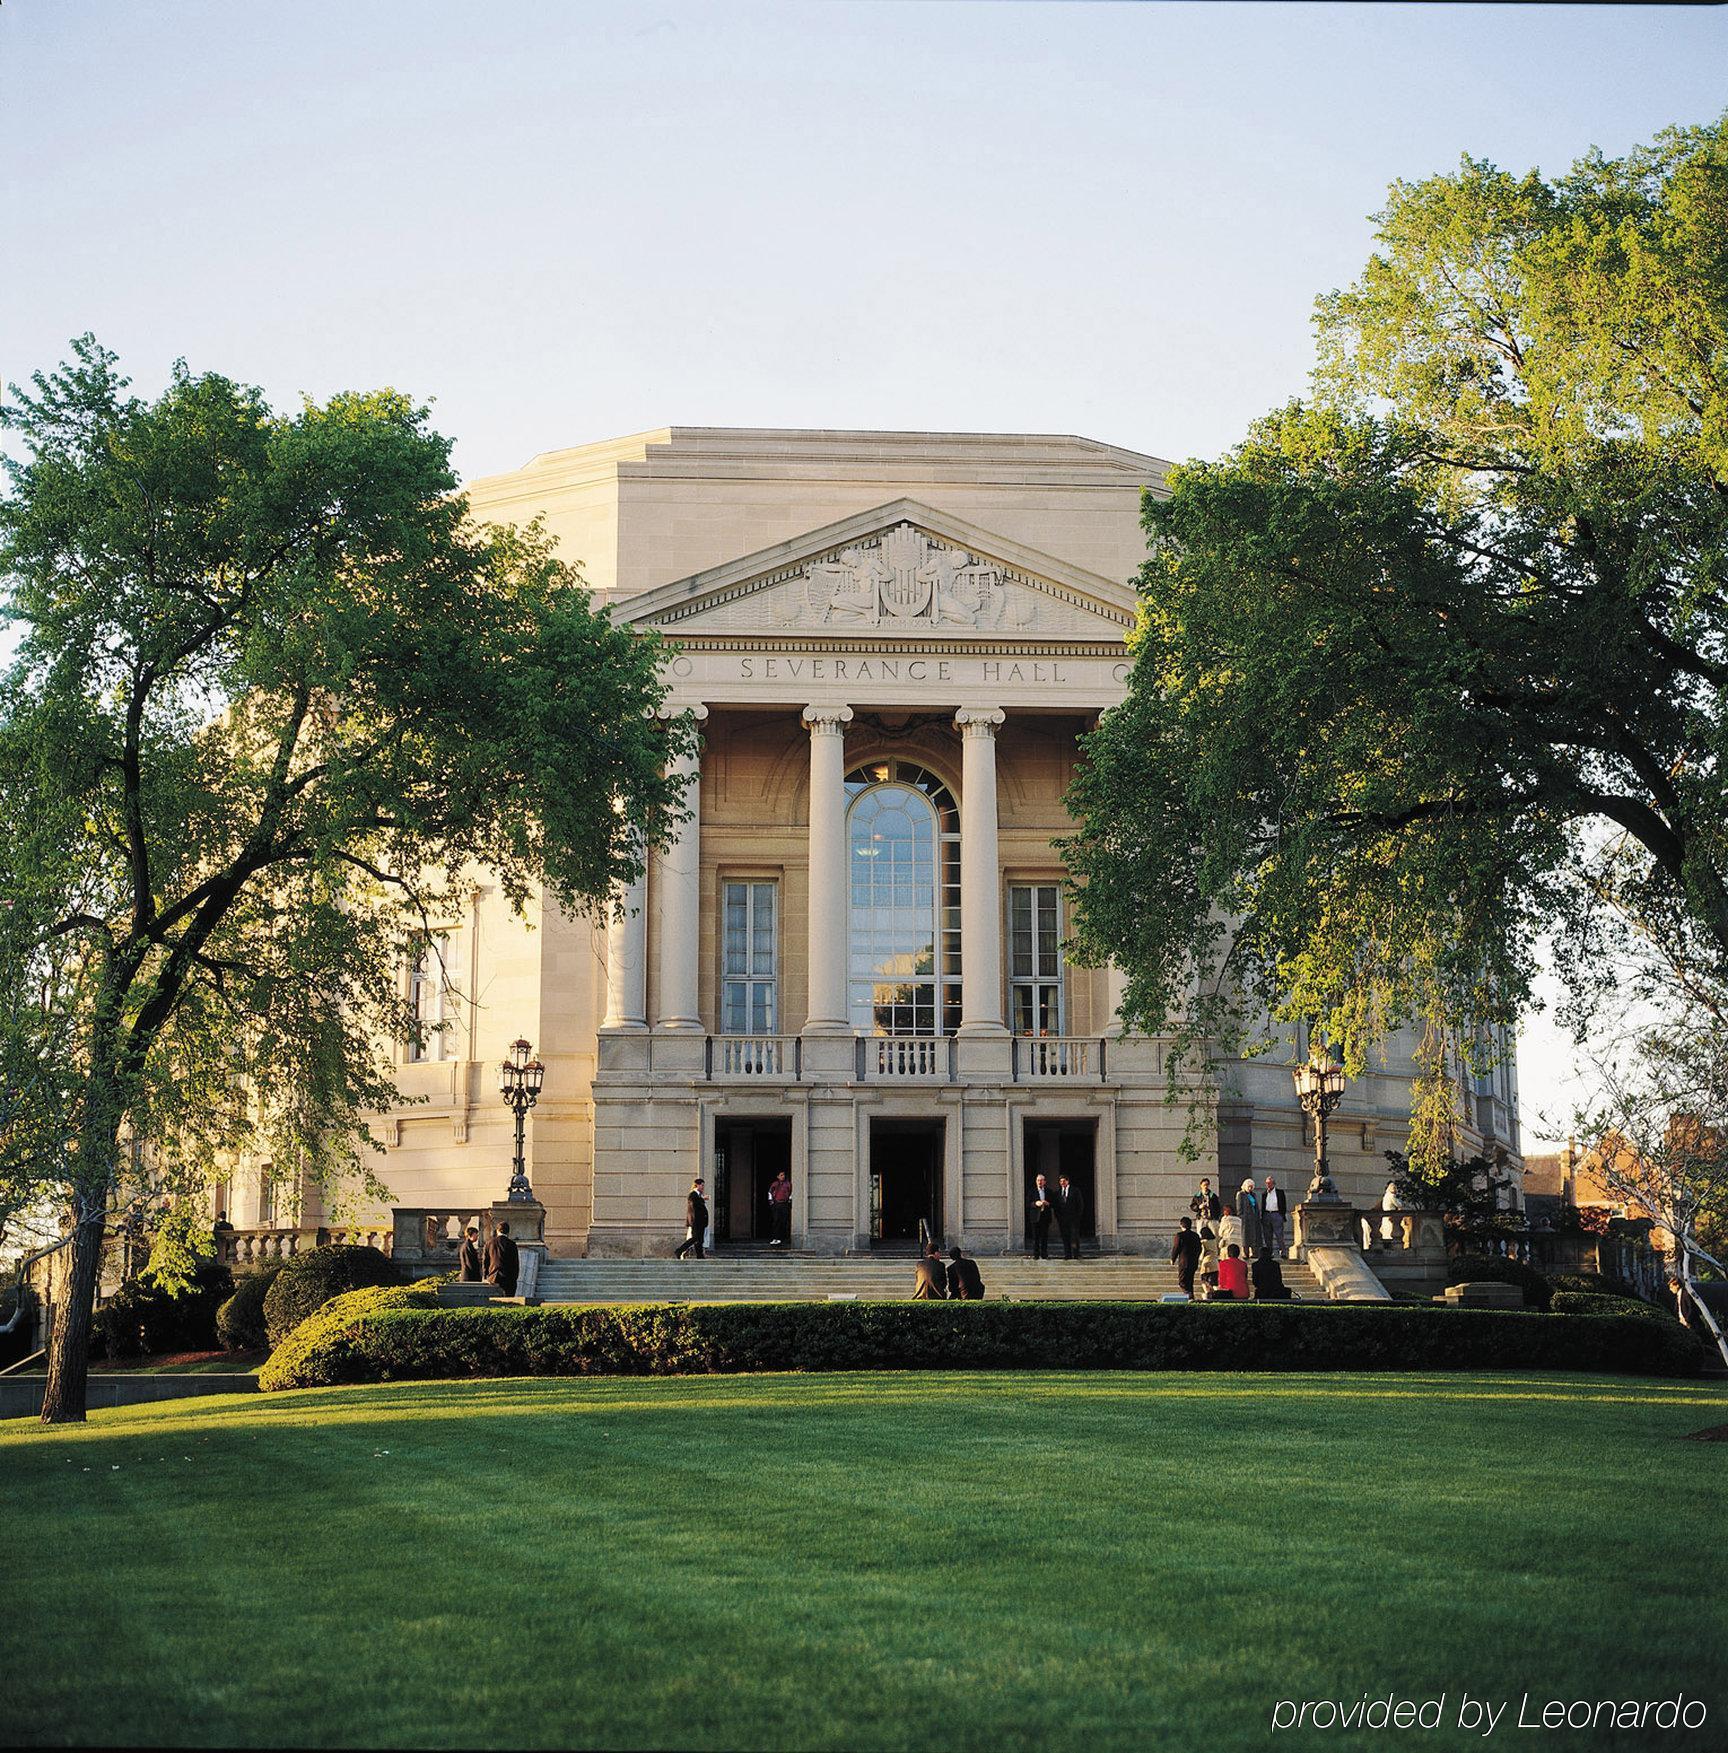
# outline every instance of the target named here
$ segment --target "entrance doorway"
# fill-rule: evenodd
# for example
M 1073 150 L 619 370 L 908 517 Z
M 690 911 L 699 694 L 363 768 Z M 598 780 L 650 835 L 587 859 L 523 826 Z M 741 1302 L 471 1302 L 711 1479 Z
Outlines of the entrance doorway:
M 789 1117 L 716 1119 L 711 1201 L 716 1242 L 766 1241 L 772 1238 L 767 1191 L 779 1172 L 791 1173 L 791 1121 Z
M 1096 1173 L 1096 1124 L 1095 1120 L 1053 1121 L 1027 1119 L 1024 1124 L 1024 1201 L 1023 1216 L 1028 1236 L 1031 1232 L 1031 1209 L 1036 1175 L 1045 1173 L 1049 1188 L 1056 1188 L 1063 1173 L 1078 1188 L 1082 1201 L 1079 1235 L 1084 1239 L 1097 1238 Z
M 873 1245 L 917 1244 L 922 1223 L 937 1241 L 942 1237 L 944 1121 L 875 1119 L 870 1122 L 870 1234 Z

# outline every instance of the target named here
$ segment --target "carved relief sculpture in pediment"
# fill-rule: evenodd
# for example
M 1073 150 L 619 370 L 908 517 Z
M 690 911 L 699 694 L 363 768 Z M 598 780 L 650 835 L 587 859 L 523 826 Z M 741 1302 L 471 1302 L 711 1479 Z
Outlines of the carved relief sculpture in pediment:
M 1035 623 L 1035 604 L 1022 592 L 1009 592 L 1001 569 L 960 548 L 936 541 L 910 524 L 899 524 L 872 541 L 850 545 L 829 558 L 811 562 L 788 584 L 782 619 L 787 622 L 875 626 L 915 623 L 991 629 L 1007 625 L 1022 629 Z

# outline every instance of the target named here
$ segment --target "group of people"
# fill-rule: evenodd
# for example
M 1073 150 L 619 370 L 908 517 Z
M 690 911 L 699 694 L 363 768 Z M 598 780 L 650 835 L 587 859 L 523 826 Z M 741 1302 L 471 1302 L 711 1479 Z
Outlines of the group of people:
M 1079 1238 L 1084 1204 L 1082 1192 L 1066 1174 L 1060 1174 L 1056 1188 L 1050 1188 L 1045 1173 L 1036 1176 L 1032 1194 L 1030 1233 L 1033 1259 L 1048 1259 L 1050 1232 L 1053 1226 L 1059 1229 L 1064 1249 L 1064 1259 L 1080 1258 Z
M 697 1176 L 686 1199 L 686 1236 L 675 1252 L 675 1257 L 704 1259 L 709 1220 L 709 1209 L 706 1201 L 704 1178 Z M 790 1243 L 792 1185 L 787 1171 L 781 1170 L 767 1189 L 767 1198 L 771 1247 L 787 1247 Z
M 946 1264 L 934 1242 L 927 1242 L 915 1266 L 913 1300 L 982 1300 L 986 1293 L 978 1263 L 957 1246 L 951 1248 Z
M 459 1283 L 492 1283 L 506 1296 L 515 1296 L 519 1279 L 519 1252 L 506 1221 L 497 1225 L 492 1237 L 482 1245 L 478 1224 L 468 1223 L 458 1253 Z
M 1214 1191 L 1209 1177 L 1203 1177 L 1173 1240 L 1170 1254 L 1182 1293 L 1192 1297 L 1272 1301 L 1291 1300 L 1278 1260 L 1284 1255 L 1288 1207 L 1286 1196 L 1270 1173 L 1259 1190 L 1250 1176 L 1245 1178 L 1229 1202 Z

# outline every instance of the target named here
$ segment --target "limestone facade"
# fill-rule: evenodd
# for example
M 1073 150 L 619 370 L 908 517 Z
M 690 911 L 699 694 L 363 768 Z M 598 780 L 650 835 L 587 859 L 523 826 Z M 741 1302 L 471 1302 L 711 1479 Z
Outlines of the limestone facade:
M 528 1164 L 552 1255 L 661 1253 L 681 1237 L 691 1174 L 706 1176 L 720 1246 L 767 1236 L 766 1182 L 779 1167 L 791 1174 L 793 1242 L 815 1250 L 852 1250 L 914 1234 L 917 1220 L 986 1253 L 1023 1244 L 1031 1175 L 1068 1169 L 1088 1195 L 1088 1226 L 1107 1247 L 1161 1249 L 1200 1172 L 1229 1185 L 1274 1169 L 1293 1198 L 1307 1185 L 1310 1152 L 1283 1052 L 1240 1067 L 1198 1164 L 1181 1155 L 1185 1108 L 1166 1099 L 1165 1042 L 1121 1035 L 1112 972 L 1068 965 L 1057 838 L 1071 827 L 1062 802 L 1084 733 L 1124 694 L 1143 489 L 1160 490 L 1159 460 L 1072 436 L 672 429 L 551 454 L 469 489 L 477 516 L 497 521 L 541 518 L 614 614 L 671 638 L 669 708 L 700 720 L 702 752 L 686 776 L 692 819 L 609 922 L 535 909 L 519 920 L 485 881 L 450 902 L 436 957 L 410 973 L 443 1032 L 400 1082 L 418 1102 L 381 1117 L 382 1176 L 402 1206 L 457 1210 L 504 1196 L 512 1136 L 495 1073 L 510 1040 L 525 1034 L 547 1066 L 544 1095 L 529 1119 Z M 1408 1043 L 1393 1042 L 1386 1066 L 1351 1089 L 1333 1125 L 1333 1172 L 1346 1195 L 1375 1199 L 1409 1113 Z M 1515 1149 L 1516 1076 L 1509 1065 L 1469 1100 L 1483 1137 Z M 256 1221 L 237 1184 L 231 1220 Z

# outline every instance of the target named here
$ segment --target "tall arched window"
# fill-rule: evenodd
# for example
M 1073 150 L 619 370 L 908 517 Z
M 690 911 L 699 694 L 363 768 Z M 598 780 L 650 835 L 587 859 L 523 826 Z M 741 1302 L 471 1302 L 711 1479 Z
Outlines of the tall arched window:
M 857 767 L 847 776 L 849 873 L 849 1016 L 855 1030 L 866 1034 L 929 1035 L 953 1033 L 960 1016 L 960 858 L 958 810 L 950 790 L 933 773 L 908 761 L 884 760 Z

